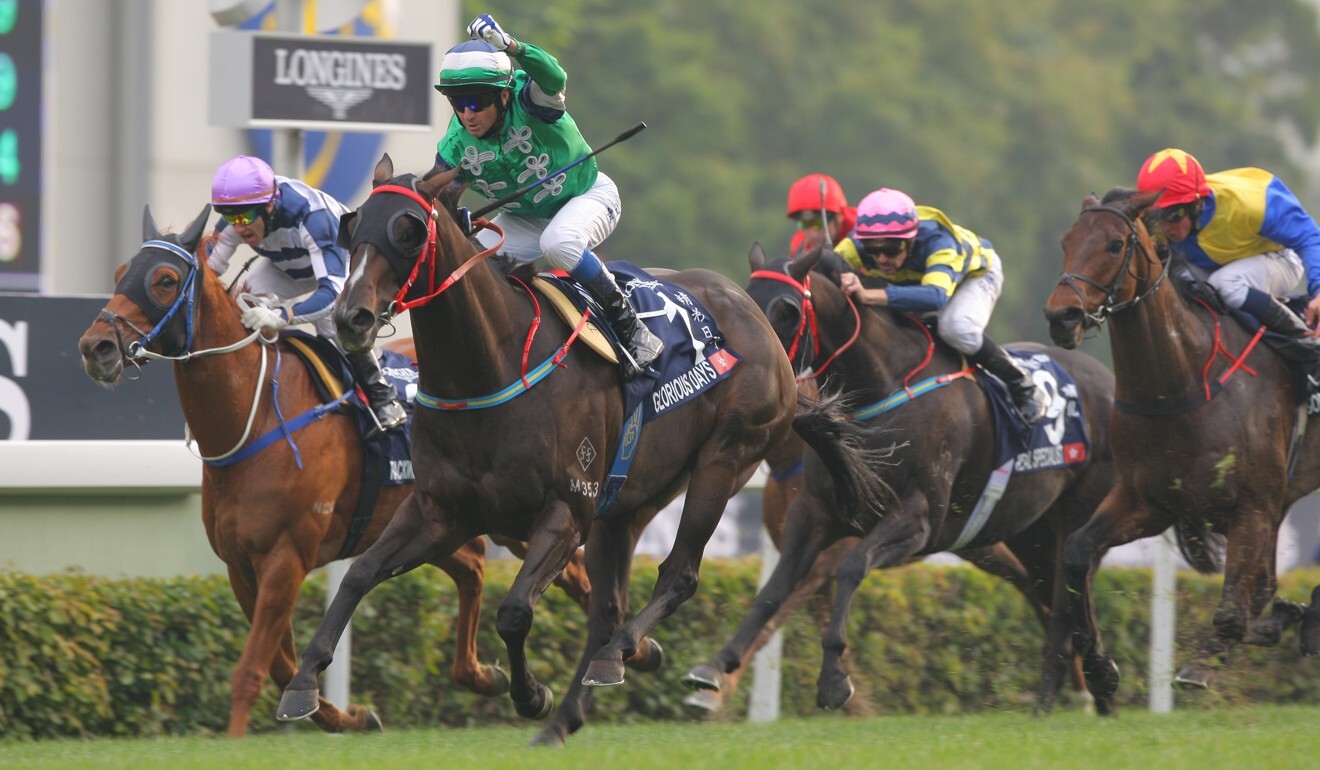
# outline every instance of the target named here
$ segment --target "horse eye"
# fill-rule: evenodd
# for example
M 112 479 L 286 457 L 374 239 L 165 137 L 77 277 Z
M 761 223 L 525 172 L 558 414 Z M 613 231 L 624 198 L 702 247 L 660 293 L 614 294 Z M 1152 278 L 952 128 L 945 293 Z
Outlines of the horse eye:
M 1124 240 L 1115 238 L 1109 242 L 1107 249 L 1111 254 L 1120 254 L 1123 248 Z
M 406 251 L 417 248 L 422 244 L 425 230 L 409 219 L 401 218 L 399 224 L 395 229 L 393 240 L 395 245 L 401 249 Z

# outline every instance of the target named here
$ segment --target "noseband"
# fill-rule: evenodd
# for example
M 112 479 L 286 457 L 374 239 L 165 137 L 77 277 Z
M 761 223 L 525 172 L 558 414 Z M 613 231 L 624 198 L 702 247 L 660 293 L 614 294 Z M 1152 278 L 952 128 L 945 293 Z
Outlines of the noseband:
M 789 285 L 798 292 L 797 303 L 790 301 L 798 310 L 801 318 L 798 329 L 788 350 L 789 359 L 797 370 L 797 357 L 799 346 L 809 332 L 810 356 L 805 345 L 802 350 L 803 371 L 812 372 L 795 377 L 799 382 L 819 377 L 838 356 L 854 344 L 860 333 L 861 322 L 860 315 L 850 296 L 844 295 L 854 315 L 856 323 L 854 331 L 850 338 L 841 346 L 818 368 L 813 367 L 814 361 L 820 350 L 820 335 L 810 285 L 810 273 L 800 282 L 786 274 L 771 270 L 756 270 L 751 273 L 751 279 L 768 279 Z
M 1119 208 L 1103 205 L 1085 207 L 1081 213 L 1110 213 L 1122 219 L 1129 231 L 1125 244 L 1123 260 L 1112 282 L 1106 286 L 1086 276 L 1077 273 L 1063 272 L 1056 285 L 1066 285 L 1076 293 L 1083 308 L 1086 304 L 1083 290 L 1079 283 L 1084 283 L 1104 293 L 1105 298 L 1093 313 L 1085 313 L 1085 324 L 1086 328 L 1098 328 L 1108 317 L 1134 306 L 1155 292 L 1168 275 L 1167 261 L 1154 255 L 1140 238 L 1134 218 Z M 1146 279 L 1132 271 L 1132 261 L 1139 247 L 1149 263 L 1159 263 L 1163 269 L 1158 277 L 1143 290 L 1127 300 L 1118 301 L 1117 296 L 1121 283 L 1129 276 L 1138 283 L 1143 283 Z

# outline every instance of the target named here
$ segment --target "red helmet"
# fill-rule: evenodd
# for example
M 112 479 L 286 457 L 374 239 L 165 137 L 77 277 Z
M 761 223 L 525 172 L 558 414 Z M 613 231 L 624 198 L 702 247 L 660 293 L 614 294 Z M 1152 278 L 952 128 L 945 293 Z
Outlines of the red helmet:
M 807 211 L 819 212 L 823 207 L 825 211 L 838 215 L 843 213 L 847 205 L 846 197 L 839 183 L 832 177 L 822 174 L 812 174 L 796 180 L 789 189 L 787 201 L 787 216 L 791 217 L 798 212 Z
M 1203 167 L 1193 156 L 1180 149 L 1168 148 L 1155 153 L 1146 160 L 1139 171 L 1137 179 L 1137 190 L 1144 193 L 1164 191 L 1154 204 L 1155 209 L 1194 202 L 1211 194 Z

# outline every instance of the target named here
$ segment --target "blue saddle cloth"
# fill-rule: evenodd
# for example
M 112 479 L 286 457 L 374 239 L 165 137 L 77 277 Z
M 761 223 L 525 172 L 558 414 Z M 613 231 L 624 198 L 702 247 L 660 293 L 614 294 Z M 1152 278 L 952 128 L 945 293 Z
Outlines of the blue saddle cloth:
M 698 301 L 680 287 L 665 282 L 628 262 L 612 261 L 606 264 L 641 319 L 665 344 L 663 353 L 644 375 L 623 383 L 626 420 L 615 460 L 597 502 L 597 517 L 603 515 L 622 487 L 643 427 L 649 420 L 668 414 L 724 379 L 740 361 L 739 356 L 727 346 L 715 320 Z M 580 310 L 589 309 L 597 325 L 618 350 L 623 348 L 612 326 L 594 298 L 576 283 L 550 274 L 540 276 L 556 283 Z
M 382 374 L 394 385 L 408 419 L 403 427 L 386 432 L 384 445 L 386 472 L 382 480 L 382 486 L 395 486 L 414 483 L 409 441 L 414 411 L 414 397 L 417 391 L 418 373 L 409 358 L 389 350 L 383 350 L 381 357 Z M 343 383 L 354 383 L 352 372 L 345 357 L 335 346 L 324 339 L 299 330 L 286 330 L 284 336 L 295 336 L 313 347 L 332 374 Z M 356 420 L 360 436 L 375 428 L 375 424 L 368 412 L 369 406 L 359 395 L 346 400 Z M 322 395 L 327 402 L 332 400 L 326 390 Z
M 996 468 L 1014 457 L 1013 473 L 1018 474 L 1061 468 L 1085 462 L 1090 455 L 1090 440 L 1085 423 L 1082 404 L 1075 379 L 1052 358 L 1044 353 L 1009 350 L 1009 354 L 1032 373 L 1034 381 L 1048 394 L 1050 402 L 1046 417 L 1035 425 L 1028 436 L 1024 437 L 1021 422 L 1006 386 L 995 377 L 980 374 L 977 378 L 990 403 L 995 423 L 996 449 Z

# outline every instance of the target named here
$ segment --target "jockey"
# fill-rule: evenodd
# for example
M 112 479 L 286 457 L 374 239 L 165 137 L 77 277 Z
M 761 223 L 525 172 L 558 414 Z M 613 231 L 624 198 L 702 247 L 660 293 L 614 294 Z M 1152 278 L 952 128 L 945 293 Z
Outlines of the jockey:
M 341 202 L 299 180 L 276 176 L 265 160 L 241 155 L 222 164 L 213 176 L 211 202 L 222 218 L 217 225 L 215 243 L 206 263 L 217 275 L 223 274 L 238 246 L 244 243 L 266 259 L 253 268 L 245 283 L 252 294 L 271 296 L 286 304 L 272 308 L 259 304 L 245 310 L 240 319 L 251 330 L 277 331 L 291 324 L 313 324 L 320 335 L 333 341 L 338 337 L 331 315 L 335 301 L 343 289 L 348 269 L 348 254 L 336 243 L 341 216 L 349 211 Z M 382 376 L 379 362 L 373 350 L 345 353 L 355 377 L 368 396 L 377 428 L 371 435 L 402 425 L 407 417 L 392 384 Z
M 1143 163 L 1136 180 L 1139 193 L 1163 192 L 1146 213 L 1147 222 L 1157 225 L 1159 238 L 1170 244 L 1218 292 L 1225 304 L 1256 317 L 1266 328 L 1288 338 L 1288 344 L 1276 348 L 1287 360 L 1311 366 L 1320 361 L 1320 344 L 1313 331 L 1320 320 L 1320 229 L 1293 193 L 1275 175 L 1258 168 L 1239 168 L 1208 175 L 1192 155 L 1171 147 L 1154 154 Z M 1292 292 L 1305 274 L 1309 301 L 1305 311 L 1305 322 L 1275 297 Z
M 444 170 L 459 168 L 458 183 L 469 183 L 489 200 L 496 200 L 531 181 L 590 154 L 591 150 L 565 106 L 566 74 L 554 57 L 534 45 L 512 39 L 489 15 L 481 14 L 468 25 L 469 39 L 445 53 L 437 89 L 448 98 L 456 114 L 437 146 L 436 165 Z M 594 157 L 551 179 L 521 199 L 507 204 L 493 220 L 505 233 L 504 251 L 517 263 L 540 261 L 565 272 L 598 299 L 627 350 L 623 376 L 631 380 L 660 356 L 664 344 L 641 322 L 614 278 L 593 250 L 614 230 L 622 211 L 618 189 L 611 179 L 599 171 Z M 487 249 L 498 243 L 498 234 L 484 229 L 476 237 Z M 510 55 L 523 66 L 515 71 Z
M 941 210 L 917 205 L 902 191 L 883 188 L 867 195 L 856 208 L 856 229 L 834 249 L 853 269 L 842 277 L 843 290 L 861 304 L 883 306 L 914 313 L 937 312 L 939 335 L 947 344 L 1005 383 L 1025 424 L 1030 427 L 1044 417 L 1048 406 L 1045 395 L 1036 387 L 1030 375 L 984 332 L 1003 285 L 1002 263 L 989 241 L 950 221 Z
M 834 178 L 823 174 L 810 174 L 795 181 L 789 189 L 787 203 L 787 217 L 795 221 L 798 229 L 791 241 L 789 253 L 790 257 L 820 244 L 823 234 L 827 234 L 831 244 L 837 244 L 852 231 L 855 221 L 856 208 L 848 205 L 842 188 Z M 825 215 L 827 227 L 823 229 L 821 225 L 822 211 Z

